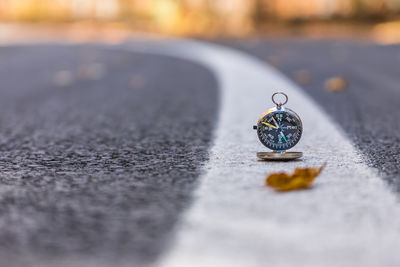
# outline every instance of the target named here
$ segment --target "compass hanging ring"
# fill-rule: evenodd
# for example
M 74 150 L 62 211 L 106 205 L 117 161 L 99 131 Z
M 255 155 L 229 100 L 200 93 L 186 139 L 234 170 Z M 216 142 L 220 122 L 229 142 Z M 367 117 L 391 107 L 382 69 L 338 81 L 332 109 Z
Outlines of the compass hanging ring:
M 281 109 L 281 106 L 286 104 L 288 101 L 288 97 L 285 93 L 281 92 L 275 92 L 272 96 L 272 101 L 275 105 L 276 104 L 278 110 Z M 280 102 L 281 103 L 277 103 L 274 98 L 276 95 L 280 95 L 279 94 L 284 96 L 285 98 L 285 99 L 284 103 Z

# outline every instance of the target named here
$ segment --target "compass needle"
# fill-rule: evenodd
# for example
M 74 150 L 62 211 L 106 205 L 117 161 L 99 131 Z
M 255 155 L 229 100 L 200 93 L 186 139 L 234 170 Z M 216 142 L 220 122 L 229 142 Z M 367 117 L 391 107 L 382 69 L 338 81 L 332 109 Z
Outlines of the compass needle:
M 260 122 L 263 124 L 267 126 L 271 127 L 275 129 L 277 129 L 279 128 L 271 124 L 264 122 Z
M 283 133 L 282 131 L 281 134 L 283 138 L 285 141 L 286 143 L 287 141 L 287 140 L 284 134 Z
M 272 118 L 275 124 L 276 128 L 279 128 L 279 124 L 278 124 L 273 116 L 272 117 Z

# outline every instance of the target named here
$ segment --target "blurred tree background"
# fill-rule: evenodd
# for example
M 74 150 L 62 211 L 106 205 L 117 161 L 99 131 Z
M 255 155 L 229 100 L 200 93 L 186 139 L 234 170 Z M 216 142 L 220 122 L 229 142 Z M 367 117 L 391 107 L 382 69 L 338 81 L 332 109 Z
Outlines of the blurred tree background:
M 124 23 L 143 30 L 177 34 L 188 34 L 247 33 L 261 30 L 266 24 L 277 23 L 284 23 L 289 24 L 320 21 L 371 22 L 379 22 L 398 19 L 400 12 L 400 0 L 0 0 L 0 19 L 4 22 L 39 22 L 44 21 L 49 22 L 63 22 L 90 21 L 108 23 Z

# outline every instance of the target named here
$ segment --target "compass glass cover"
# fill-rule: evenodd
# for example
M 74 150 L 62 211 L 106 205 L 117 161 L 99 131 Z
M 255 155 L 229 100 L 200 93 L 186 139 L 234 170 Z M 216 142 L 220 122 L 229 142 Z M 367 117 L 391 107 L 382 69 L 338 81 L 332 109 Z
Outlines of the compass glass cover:
M 300 139 L 302 132 L 302 124 L 298 116 L 294 112 L 290 112 L 283 110 L 278 110 L 267 114 L 258 122 L 257 129 L 257 133 L 259 138 L 263 145 L 275 151 L 280 151 L 289 149 L 296 145 Z

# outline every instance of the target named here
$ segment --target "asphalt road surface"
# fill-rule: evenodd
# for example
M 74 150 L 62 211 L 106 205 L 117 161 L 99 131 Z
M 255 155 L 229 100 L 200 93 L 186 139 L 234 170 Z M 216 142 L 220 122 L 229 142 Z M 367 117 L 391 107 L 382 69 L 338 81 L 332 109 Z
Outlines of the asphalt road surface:
M 275 40 L 264 40 L 260 39 L 249 41 L 222 41 L 221 43 L 242 50 L 274 66 L 298 84 L 339 124 L 356 146 L 364 155 L 370 166 L 378 169 L 384 178 L 393 186 L 394 190 L 400 192 L 400 66 L 400 45 L 383 46 L 370 43 L 338 40 L 301 40 L 297 39 Z M 324 85 L 329 78 L 343 77 L 347 83 L 347 87 L 343 91 L 337 92 L 330 92 Z M 283 91 L 285 88 L 276 88 Z
M 0 48 L 0 210 L 0 266 L 10 267 L 37 266 L 96 266 L 100 263 L 106 266 L 138 266 L 153 261 L 160 251 L 180 213 L 187 206 L 202 164 L 206 159 L 216 115 L 218 97 L 216 80 L 209 70 L 192 63 L 165 57 L 97 49 L 90 46 L 63 46 L 40 45 Z
M 221 85 L 212 70 L 188 61 L 158 55 L 114 50 L 88 45 L 33 45 L 0 47 L 0 129 L 0 266 L 14 267 L 37 266 L 81 266 L 140 266 L 152 262 L 169 247 L 175 235 L 173 230 L 183 211 L 189 208 L 203 164 L 207 162 L 218 115 Z M 400 142 L 400 97 L 399 78 L 400 46 L 379 46 L 372 44 L 337 41 L 267 40 L 231 41 L 218 42 L 241 50 L 271 64 L 294 80 L 299 70 L 307 72 L 310 77 L 300 85 L 341 127 L 362 153 L 372 167 L 376 167 L 393 188 L 400 191 Z M 324 88 L 325 80 L 335 76 L 343 76 L 349 85 L 342 92 L 331 92 Z M 242 109 L 254 108 L 243 97 Z M 244 166 L 259 170 L 261 178 L 264 174 L 259 165 Z M 315 197 L 322 193 L 325 187 L 314 191 Z M 265 96 L 265 106 L 270 107 L 269 97 Z M 244 164 L 240 158 L 230 164 Z M 297 200 L 287 197 L 288 205 Z M 393 203 L 385 199 L 380 203 Z M 332 186 L 336 181 L 330 180 Z

